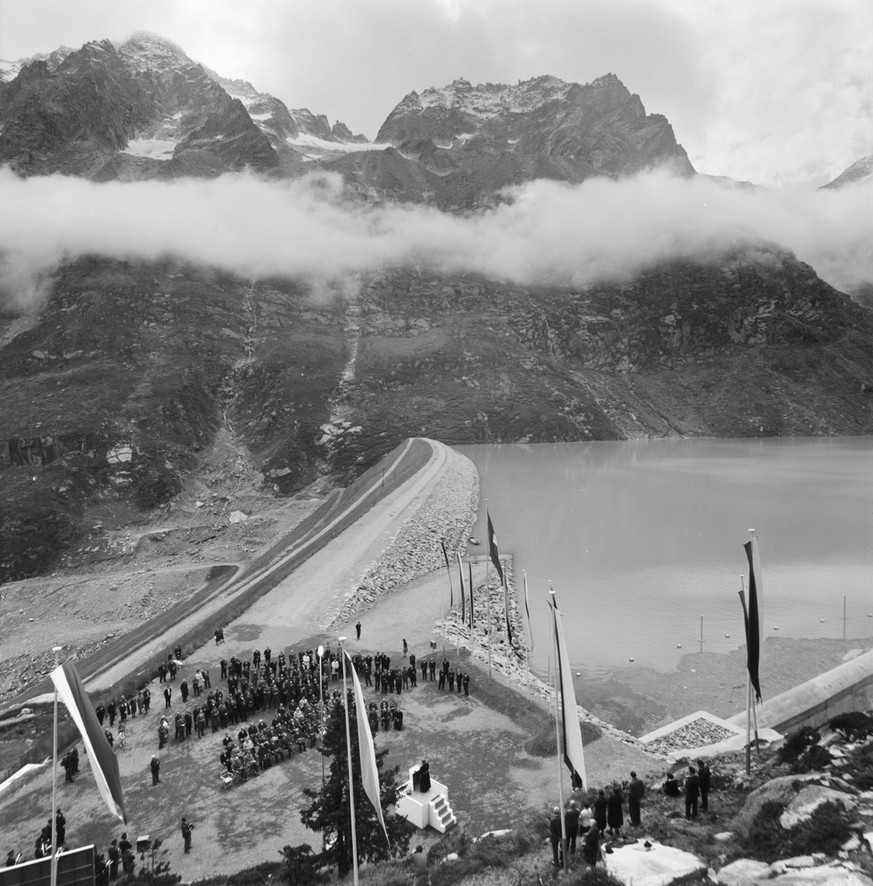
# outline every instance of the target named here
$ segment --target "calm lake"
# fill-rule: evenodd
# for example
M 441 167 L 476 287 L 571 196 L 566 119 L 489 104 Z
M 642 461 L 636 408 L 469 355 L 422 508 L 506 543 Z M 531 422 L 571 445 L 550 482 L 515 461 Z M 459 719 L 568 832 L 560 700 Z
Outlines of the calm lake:
M 683 654 L 700 650 L 701 616 L 705 651 L 727 652 L 744 644 L 742 611 L 738 593 L 748 574 L 743 545 L 755 528 L 762 562 L 764 636 L 835 637 L 873 637 L 873 438 L 794 438 L 742 440 L 654 440 L 558 444 L 458 446 L 474 462 L 481 476 L 481 518 L 474 532 L 486 551 L 485 498 L 502 553 L 513 554 L 514 579 L 521 597 L 522 571 L 527 571 L 537 672 L 544 675 L 551 648 L 547 599 L 550 581 L 565 617 L 568 650 L 575 668 L 592 676 L 630 664 L 672 669 Z

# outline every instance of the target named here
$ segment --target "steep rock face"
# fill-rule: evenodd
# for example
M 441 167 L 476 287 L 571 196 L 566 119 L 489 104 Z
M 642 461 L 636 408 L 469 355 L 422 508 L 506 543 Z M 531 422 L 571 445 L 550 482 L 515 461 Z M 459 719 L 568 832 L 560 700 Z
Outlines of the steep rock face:
M 0 135 L 0 161 L 10 161 L 21 171 L 32 172 L 51 164 L 52 156 L 67 148 L 86 145 L 97 151 L 109 152 L 121 149 L 140 127 L 146 124 L 153 114 L 154 104 L 145 87 L 132 76 L 109 40 L 85 45 L 81 50 L 71 53 L 53 70 L 45 60 L 26 65 L 8 86 L 3 100 L 3 129 Z
M 367 142 L 363 136 L 354 136 L 341 122 L 331 126 L 327 118 L 304 109 L 290 111 L 278 98 L 257 91 L 246 81 L 228 80 L 191 60 L 180 47 L 153 34 L 138 34 L 117 46 L 107 41 L 89 43 L 77 51 L 61 51 L 21 66 L 6 66 L 7 82 L 0 83 L 0 157 L 21 174 L 61 172 L 104 180 L 132 180 L 190 175 L 211 176 L 245 168 L 299 176 L 309 161 Z M 312 143 L 320 146 L 314 158 L 308 156 Z
M 467 80 L 457 80 L 446 87 L 407 95 L 389 116 L 377 135 L 377 142 L 390 142 L 433 175 L 432 186 L 438 202 L 448 206 L 468 205 L 495 189 L 540 176 L 577 183 L 598 174 L 614 177 L 632 174 L 651 166 L 667 165 L 679 174 L 692 175 L 694 171 L 683 149 L 677 144 L 669 123 L 661 115 L 647 115 L 638 95 L 632 95 L 616 76 L 609 74 L 586 85 L 570 84 L 553 77 L 542 77 L 510 86 L 490 83 L 473 87 Z

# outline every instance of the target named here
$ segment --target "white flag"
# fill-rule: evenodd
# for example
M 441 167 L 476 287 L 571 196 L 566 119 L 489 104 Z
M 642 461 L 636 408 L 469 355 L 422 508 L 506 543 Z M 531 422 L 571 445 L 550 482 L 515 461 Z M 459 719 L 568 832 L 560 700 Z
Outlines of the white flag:
M 118 762 L 101 726 L 74 664 L 68 661 L 51 672 L 50 677 L 79 731 L 85 747 L 98 790 L 111 813 L 126 824 Z
M 361 764 L 362 781 L 365 792 L 373 805 L 388 842 L 390 843 L 381 806 L 378 773 L 376 761 L 374 744 L 366 712 L 365 704 L 360 683 L 350 656 L 344 651 L 352 675 L 358 730 L 358 740 Z
M 558 689 L 561 699 L 561 723 L 563 738 L 563 746 L 565 761 L 572 774 L 575 772 L 581 780 L 584 790 L 588 788 L 581 731 L 571 669 L 564 639 L 562 624 L 562 615 L 553 601 L 554 624 L 557 650 L 557 669 Z

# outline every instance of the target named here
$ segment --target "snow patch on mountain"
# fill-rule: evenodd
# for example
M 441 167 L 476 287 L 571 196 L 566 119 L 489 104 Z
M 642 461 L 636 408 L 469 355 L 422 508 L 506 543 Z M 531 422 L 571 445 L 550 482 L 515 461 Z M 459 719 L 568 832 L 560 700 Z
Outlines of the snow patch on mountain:
M 123 152 L 136 156 L 162 160 L 170 159 L 172 157 L 178 142 L 170 139 L 148 138 L 131 139 Z
M 573 85 L 552 76 L 543 76 L 513 85 L 485 83 L 473 86 L 466 79 L 459 79 L 444 87 L 427 89 L 419 95 L 413 93 L 408 97 L 413 105 L 421 109 L 440 108 L 459 110 L 474 117 L 487 118 L 497 117 L 507 113 L 527 113 L 549 101 L 562 101 Z
M 294 137 L 288 137 L 284 140 L 293 147 L 318 152 L 303 155 L 310 160 L 319 159 L 326 153 L 348 153 L 373 150 L 374 151 L 385 150 L 394 146 L 389 143 L 351 142 L 338 142 L 325 140 L 309 133 L 302 132 Z
M 150 32 L 138 32 L 126 41 L 113 44 L 120 55 L 134 70 L 152 70 L 161 72 L 172 71 L 193 63 L 184 51 L 173 42 Z
M 69 54 L 76 51 L 70 47 L 62 46 L 50 53 L 39 53 L 27 58 L 12 60 L 0 59 L 0 82 L 9 82 L 17 77 L 23 67 L 35 61 L 45 61 L 50 71 L 55 70 Z

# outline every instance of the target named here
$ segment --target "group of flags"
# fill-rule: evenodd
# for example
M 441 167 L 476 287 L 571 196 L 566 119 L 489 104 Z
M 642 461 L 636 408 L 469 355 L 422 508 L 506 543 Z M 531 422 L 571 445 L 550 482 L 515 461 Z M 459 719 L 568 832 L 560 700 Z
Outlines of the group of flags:
M 560 702 L 559 727 L 562 738 L 563 757 L 575 783 L 580 783 L 587 789 L 583 746 L 577 712 L 577 702 L 563 630 L 563 616 L 557 606 L 556 599 L 552 591 L 550 605 L 553 621 L 556 668 L 556 691 Z M 744 592 L 740 592 L 743 608 L 747 649 L 747 666 L 750 682 L 758 702 L 762 700 L 759 673 L 761 644 L 763 640 L 763 623 L 761 616 L 763 593 L 757 537 L 744 544 L 749 566 L 748 608 Z M 489 558 L 504 589 L 505 612 L 507 636 L 511 645 L 512 638 L 508 589 L 505 575 L 500 559 L 497 537 L 490 515 L 486 510 Z M 462 620 L 473 627 L 473 596 L 472 567 L 470 567 L 470 582 L 469 623 L 466 616 L 464 580 L 460 553 L 457 553 L 461 593 Z M 531 652 L 534 648 L 528 596 L 527 578 L 524 574 L 524 602 Z M 451 585 L 451 570 L 448 552 L 443 542 L 442 548 Z M 450 605 L 455 605 L 452 595 Z
M 489 513 L 487 517 L 489 558 L 496 571 L 504 592 L 504 604 L 505 624 L 508 643 L 512 645 L 512 629 L 510 615 L 510 605 L 508 584 L 500 559 L 496 535 Z M 472 630 L 475 625 L 474 598 L 474 587 L 472 571 L 472 563 L 468 560 L 468 588 L 465 587 L 462 556 L 460 552 L 456 552 L 457 561 L 462 622 Z M 451 576 L 452 570 L 450 559 L 444 540 L 440 540 L 449 579 L 450 591 L 450 607 L 454 607 L 454 590 Z M 525 598 L 526 596 L 526 579 L 525 581 Z
M 106 737 L 74 664 L 68 660 L 50 674 L 60 700 L 64 702 L 82 738 L 98 790 L 111 813 L 123 822 L 127 823 L 117 758 Z M 555 594 L 551 591 L 550 598 L 556 666 L 556 701 L 560 701 L 557 717 L 564 763 L 568 768 L 574 781 L 588 790 L 583 745 L 572 673 L 563 630 L 563 616 L 557 606 Z M 748 655 L 747 668 L 757 701 L 761 701 L 759 667 L 763 628 L 761 613 L 763 595 L 757 537 L 744 544 L 749 566 L 748 606 L 743 590 L 740 594 L 743 608 Z M 356 707 L 358 742 L 363 788 L 374 809 L 388 841 L 388 835 L 381 803 L 374 743 L 367 716 L 361 685 L 348 652 L 342 651 L 351 674 Z M 489 554 L 505 592 L 507 634 L 511 642 L 507 586 L 492 521 L 487 515 Z M 467 622 L 466 594 L 461 556 L 458 552 L 457 557 L 463 619 Z M 474 624 L 472 567 L 470 567 L 469 625 Z M 524 585 L 524 603 L 529 626 L 530 615 L 525 574 Z M 451 583 L 450 559 L 444 543 L 442 548 Z

